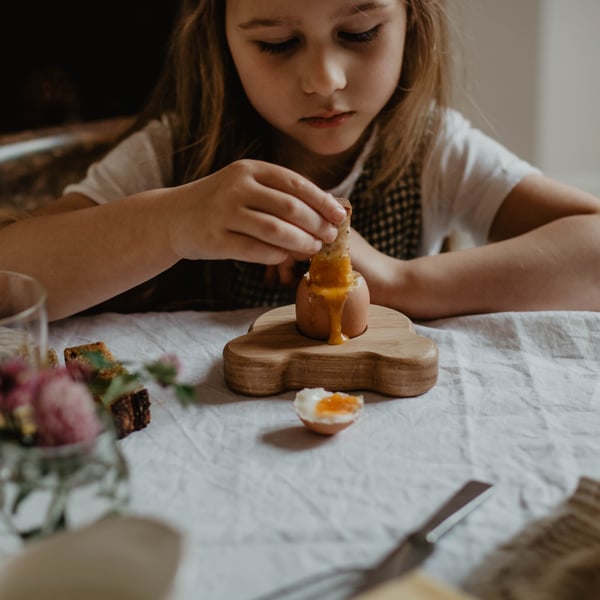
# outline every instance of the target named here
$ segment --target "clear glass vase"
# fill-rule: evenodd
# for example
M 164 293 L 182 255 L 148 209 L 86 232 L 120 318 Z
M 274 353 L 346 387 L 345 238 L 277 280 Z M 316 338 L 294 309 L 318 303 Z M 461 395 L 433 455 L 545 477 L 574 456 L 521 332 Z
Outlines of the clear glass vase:
M 92 442 L 49 447 L 24 446 L 9 440 L 0 442 L 0 530 L 23 541 L 46 536 L 58 530 L 86 525 L 105 516 L 122 512 L 128 504 L 130 494 L 128 468 L 117 439 L 111 417 L 103 410 L 104 429 Z

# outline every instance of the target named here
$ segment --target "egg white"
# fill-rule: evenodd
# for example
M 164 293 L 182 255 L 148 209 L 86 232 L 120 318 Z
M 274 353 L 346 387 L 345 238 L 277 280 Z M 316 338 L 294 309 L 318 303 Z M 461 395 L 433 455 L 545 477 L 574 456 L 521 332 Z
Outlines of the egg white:
M 304 420 L 312 422 L 329 423 L 343 423 L 353 421 L 358 417 L 364 405 L 364 401 L 362 396 L 340 392 L 332 392 L 328 391 L 323 388 L 305 388 L 296 393 L 294 403 L 294 407 L 299 417 Z M 317 405 L 321 400 L 334 394 L 335 393 L 347 397 L 355 397 L 358 401 L 358 406 L 357 410 L 351 413 L 330 413 L 326 415 L 316 414 L 315 410 Z

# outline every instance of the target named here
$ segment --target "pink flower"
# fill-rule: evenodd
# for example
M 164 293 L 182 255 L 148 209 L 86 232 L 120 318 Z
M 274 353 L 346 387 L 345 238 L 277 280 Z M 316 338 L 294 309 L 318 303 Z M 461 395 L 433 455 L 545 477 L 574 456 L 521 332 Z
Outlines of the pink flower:
M 74 381 L 79 381 L 87 384 L 92 378 L 94 374 L 93 368 L 89 365 L 82 362 L 78 360 L 79 361 L 70 362 L 64 367 L 70 376 Z
M 56 376 L 50 378 L 41 385 L 38 393 L 33 402 L 34 416 L 37 427 L 37 444 L 41 446 L 53 446 L 90 441 L 98 435 L 101 429 L 101 424 L 96 410 L 96 405 L 88 389 L 83 383 L 74 381 L 63 373 L 56 373 Z
M 177 399 L 184 405 L 194 401 L 196 397 L 193 386 L 178 383 L 177 378 L 182 365 L 176 354 L 165 354 L 157 360 L 142 365 L 142 369 L 135 373 L 126 373 L 112 380 L 109 387 L 96 376 L 95 367 L 78 362 L 37 371 L 20 359 L 9 359 L 0 363 L 0 440 L 6 438 L 26 445 L 55 446 L 92 441 L 100 432 L 103 426 L 97 410 L 102 410 L 94 400 L 95 395 L 101 396 L 106 404 L 110 395 L 117 397 L 148 377 L 163 387 L 174 386 Z
M 163 387 L 167 387 L 175 384 L 179 373 L 181 369 L 181 363 L 178 357 L 174 354 L 167 353 L 161 356 L 159 359 L 145 365 L 146 370 L 156 382 Z
M 181 370 L 181 361 L 177 355 L 170 353 L 166 353 L 161 356 L 157 361 L 166 367 L 172 367 L 177 375 Z

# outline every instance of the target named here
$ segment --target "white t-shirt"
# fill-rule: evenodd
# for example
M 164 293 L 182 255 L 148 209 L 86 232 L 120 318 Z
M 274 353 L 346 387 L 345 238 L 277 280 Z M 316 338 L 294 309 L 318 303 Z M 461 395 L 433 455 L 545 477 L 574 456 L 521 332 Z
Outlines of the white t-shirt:
M 438 253 L 445 237 L 452 231 L 458 229 L 468 232 L 476 244 L 486 243 L 491 224 L 498 209 L 512 188 L 526 176 L 540 171 L 508 150 L 497 142 L 476 129 L 458 111 L 450 110 L 446 114 L 445 125 L 423 166 L 421 187 L 422 223 L 421 255 Z M 110 202 L 143 191 L 172 185 L 172 135 L 165 118 L 161 121 L 155 120 L 120 143 L 100 161 L 91 165 L 85 177 L 81 182 L 67 186 L 63 193 L 78 192 L 100 204 Z M 371 144 L 367 144 L 349 175 L 331 191 L 336 195 L 349 197 L 370 150 Z

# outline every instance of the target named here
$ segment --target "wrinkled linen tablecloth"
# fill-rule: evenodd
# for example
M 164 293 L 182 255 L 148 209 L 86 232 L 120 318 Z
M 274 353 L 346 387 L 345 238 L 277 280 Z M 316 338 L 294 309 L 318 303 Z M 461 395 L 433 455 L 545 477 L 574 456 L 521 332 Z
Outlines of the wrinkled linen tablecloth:
M 173 596 L 174 600 L 249 600 L 308 575 L 347 565 L 369 566 L 384 556 L 401 537 L 416 527 L 456 489 L 471 478 L 494 483 L 495 494 L 439 543 L 436 553 L 424 564 L 425 573 L 460 589 L 470 573 L 495 548 L 572 495 L 581 477 L 600 479 L 600 314 L 584 312 L 503 313 L 446 319 L 416 325 L 417 332 L 432 339 L 439 348 L 439 381 L 429 392 L 414 398 L 392 398 L 365 391 L 365 412 L 356 424 L 334 437 L 319 437 L 303 428 L 292 407 L 294 390 L 261 399 L 232 393 L 224 384 L 222 350 L 228 341 L 244 333 L 262 310 L 242 310 L 222 313 L 180 312 L 71 318 L 51 324 L 50 343 L 60 354 L 65 347 L 103 340 L 120 360 L 136 362 L 156 358 L 164 353 L 176 353 L 183 362 L 182 378 L 198 385 L 200 405 L 181 408 L 170 392 L 150 384 L 152 419 L 149 427 L 120 441 L 130 467 L 133 494 L 130 512 L 160 518 L 185 533 L 185 552 Z

